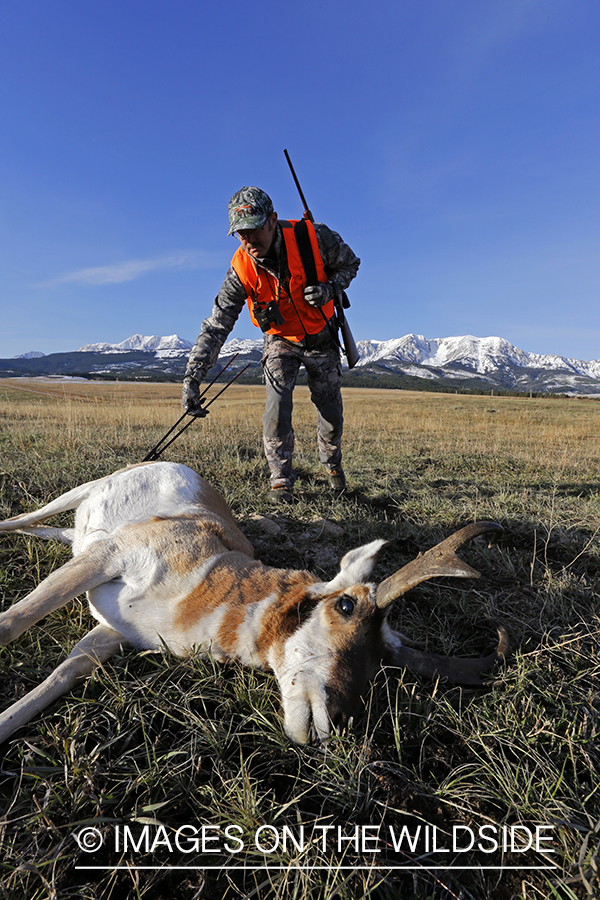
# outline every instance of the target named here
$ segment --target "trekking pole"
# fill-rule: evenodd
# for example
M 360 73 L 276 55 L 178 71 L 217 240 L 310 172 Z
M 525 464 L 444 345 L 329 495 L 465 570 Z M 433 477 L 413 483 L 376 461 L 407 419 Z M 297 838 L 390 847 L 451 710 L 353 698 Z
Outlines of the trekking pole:
M 160 445 L 163 443 L 188 414 L 186 410 L 172 427 L 147 454 L 142 461 L 143 462 L 152 461 L 158 458 L 158 457 L 168 444 L 166 444 L 159 450 Z
M 194 415 L 185 411 L 182 415 L 169 430 L 148 453 L 141 462 L 155 461 L 165 449 L 173 443 L 192 423 L 196 418 L 204 418 L 208 413 L 208 409 L 222 393 L 236 381 L 250 365 L 249 362 L 245 367 L 238 372 L 202 409 L 199 413 Z M 199 399 L 201 403 L 210 388 L 232 363 L 239 354 L 236 353 L 204 389 Z M 190 419 L 168 442 L 167 439 L 177 427 L 189 414 Z

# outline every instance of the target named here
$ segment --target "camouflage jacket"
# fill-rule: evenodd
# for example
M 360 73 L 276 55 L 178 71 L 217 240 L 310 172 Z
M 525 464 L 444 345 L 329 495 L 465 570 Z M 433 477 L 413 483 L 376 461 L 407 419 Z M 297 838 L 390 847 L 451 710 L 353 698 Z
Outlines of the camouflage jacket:
M 235 271 L 230 268 L 216 297 L 211 315 L 203 321 L 200 332 L 190 353 L 185 374 L 201 381 L 209 370 L 215 365 L 222 346 L 231 332 L 246 302 L 246 291 Z M 346 289 L 358 271 L 360 260 L 338 234 L 322 223 L 314 223 L 318 246 L 328 279 L 336 282 L 342 290 Z M 278 224 L 274 250 L 284 272 L 286 267 L 280 257 L 286 252 L 280 226 Z M 268 258 L 255 261 L 277 277 L 277 273 Z

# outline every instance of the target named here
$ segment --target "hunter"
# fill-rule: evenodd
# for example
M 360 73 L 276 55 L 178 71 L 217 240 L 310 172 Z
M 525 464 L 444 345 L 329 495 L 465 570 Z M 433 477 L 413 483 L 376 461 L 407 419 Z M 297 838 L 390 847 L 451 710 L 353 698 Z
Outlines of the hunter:
M 183 383 L 183 406 L 189 414 L 202 414 L 199 385 L 217 361 L 219 352 L 246 302 L 253 323 L 264 332 L 262 363 L 266 388 L 266 407 L 263 419 L 263 436 L 265 452 L 270 471 L 270 499 L 274 502 L 291 502 L 295 476 L 292 463 L 294 436 L 292 424 L 293 392 L 301 363 L 305 367 L 311 399 L 318 412 L 317 436 L 320 460 L 326 468 L 330 487 L 339 494 L 347 488 L 342 465 L 341 443 L 343 426 L 340 349 L 337 333 L 334 301 L 337 294 L 346 289 L 358 271 L 360 260 L 337 233 L 320 223 L 279 220 L 269 196 L 258 187 L 242 187 L 229 201 L 229 235 L 236 235 L 240 243 L 215 301 L 211 315 L 205 319 L 189 358 Z M 308 254 L 315 275 L 318 283 L 310 285 L 305 269 Z

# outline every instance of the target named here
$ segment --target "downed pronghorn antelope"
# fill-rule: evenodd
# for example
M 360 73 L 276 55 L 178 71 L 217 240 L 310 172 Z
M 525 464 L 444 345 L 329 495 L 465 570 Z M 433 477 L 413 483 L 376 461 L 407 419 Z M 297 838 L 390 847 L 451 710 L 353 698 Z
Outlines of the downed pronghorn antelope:
M 273 671 L 281 688 L 285 731 L 292 740 L 305 744 L 312 736 L 321 740 L 356 714 L 368 683 L 382 665 L 407 667 L 415 672 L 467 684 L 481 684 L 482 674 L 490 670 L 509 648 L 505 630 L 499 627 L 500 641 L 495 651 L 483 659 L 462 659 L 430 655 L 404 645 L 404 637 L 390 628 L 387 619 L 393 601 L 424 580 L 437 576 L 478 577 L 478 573 L 455 556 L 455 551 L 477 535 L 501 530 L 495 523 L 483 522 L 466 526 L 377 585 L 366 583 L 384 541 L 379 539 L 345 554 L 337 577 L 325 584 L 308 572 L 269 567 L 254 559 L 252 547 L 240 530 L 222 496 L 193 471 L 182 465 L 157 461 L 130 468 L 73 489 L 36 512 L 17 516 L 0 524 L 0 532 L 17 531 L 73 544 L 73 558 L 38 585 L 36 589 L 0 616 L 0 644 L 6 644 L 50 612 L 87 590 L 91 612 L 99 622 L 45 681 L 0 715 L 0 743 L 125 645 L 151 650 L 165 646 L 181 657 L 200 649 L 222 661 L 235 659 Z M 40 523 L 57 513 L 77 508 L 74 529 L 44 527 Z

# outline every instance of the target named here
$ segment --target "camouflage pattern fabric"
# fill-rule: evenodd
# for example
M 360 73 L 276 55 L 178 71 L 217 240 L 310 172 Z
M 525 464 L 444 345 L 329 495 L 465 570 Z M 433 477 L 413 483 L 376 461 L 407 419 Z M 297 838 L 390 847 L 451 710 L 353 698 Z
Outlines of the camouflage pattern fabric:
M 230 226 L 228 233 L 230 235 L 239 230 L 261 228 L 274 210 L 271 198 L 262 190 L 253 186 L 244 186 L 230 199 L 228 206 L 229 222 Z
M 293 392 L 301 364 L 305 366 L 311 399 L 318 412 L 317 437 L 320 461 L 330 470 L 341 469 L 341 443 L 343 427 L 343 410 L 341 394 L 341 366 L 338 348 L 333 342 L 326 327 L 316 338 L 314 348 L 309 350 L 273 335 L 266 335 L 262 362 L 266 387 L 266 407 L 263 419 L 263 436 L 265 452 L 270 471 L 271 487 L 284 486 L 291 490 L 295 479 L 292 463 L 294 444 L 294 434 L 292 422 Z
M 189 356 L 185 374 L 202 382 L 210 369 L 216 364 L 221 347 L 225 343 L 246 303 L 246 292 L 234 270 L 230 268 L 215 299 L 211 315 L 204 320 L 199 334 Z M 342 290 L 346 289 L 358 271 L 360 260 L 338 234 L 320 222 L 314 224 L 319 249 L 328 277 L 336 282 Z M 284 249 L 280 226 L 278 224 L 274 250 L 276 258 L 280 256 Z M 277 271 L 270 258 L 256 260 L 262 266 L 277 277 Z

